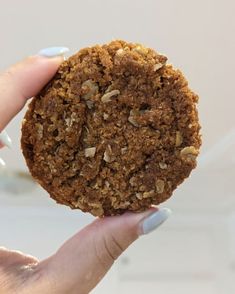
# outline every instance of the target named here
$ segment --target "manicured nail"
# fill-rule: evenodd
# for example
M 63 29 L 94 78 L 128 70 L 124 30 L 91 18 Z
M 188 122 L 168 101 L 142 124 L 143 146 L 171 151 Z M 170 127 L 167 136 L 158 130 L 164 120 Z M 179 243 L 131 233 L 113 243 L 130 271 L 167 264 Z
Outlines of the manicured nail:
M 70 51 L 69 50 L 67 47 L 51 47 L 43 49 L 38 52 L 38 55 L 50 58 L 51 57 L 62 56 L 66 53 Z
M 143 220 L 142 225 L 142 234 L 147 234 L 151 232 L 157 228 L 164 222 L 166 221 L 171 214 L 172 213 L 170 209 L 166 208 L 160 208 L 159 210 L 151 214 Z
M 12 142 L 11 138 L 10 138 L 5 130 L 3 130 L 0 134 L 0 142 L 3 143 L 1 144 L 10 148 L 12 147 Z
M 5 167 L 6 164 L 5 163 L 1 157 L 0 159 L 0 167 Z

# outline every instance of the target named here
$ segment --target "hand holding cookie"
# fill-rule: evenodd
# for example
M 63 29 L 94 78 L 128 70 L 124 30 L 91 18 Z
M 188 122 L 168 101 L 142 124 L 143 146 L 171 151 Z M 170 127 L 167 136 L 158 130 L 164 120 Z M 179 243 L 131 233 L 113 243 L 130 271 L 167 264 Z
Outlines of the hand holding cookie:
M 146 234 L 155 229 L 168 218 L 171 212 L 167 209 L 152 208 L 142 213 L 126 213 L 121 216 L 99 218 L 70 239 L 53 255 L 46 260 L 40 261 L 36 258 L 17 251 L 13 251 L 0 247 L 0 292 L 5 294 L 12 293 L 72 293 L 88 293 L 96 286 L 112 265 L 115 259 L 134 241 L 141 235 Z M 57 71 L 60 64 L 64 59 L 59 56 L 67 49 L 63 48 L 50 48 L 40 52 L 40 55 L 31 57 L 16 65 L 0 75 L 0 129 L 1 133 L 0 137 L 1 147 L 10 144 L 10 139 L 3 130 L 11 119 L 22 109 L 28 98 L 36 95 L 54 75 Z M 89 81 L 80 89 L 84 91 L 83 96 L 86 101 L 82 103 L 84 110 L 89 96 Z M 95 154 L 94 149 L 86 149 L 84 154 L 85 158 L 91 158 Z M 110 93 L 102 96 L 104 101 L 111 99 Z M 39 122 L 34 122 L 37 129 L 37 137 L 40 132 Z M 105 156 L 106 162 L 110 161 L 110 156 L 108 152 Z M 56 96 L 52 105 L 53 108 L 58 102 Z M 74 128 L 76 135 L 79 130 L 78 128 Z M 72 122 L 69 119 L 67 123 L 72 126 Z M 24 145 L 27 150 L 29 153 L 29 146 Z M 84 187 L 86 187 L 88 182 L 84 182 Z M 38 98 L 39 105 L 42 98 Z M 0 168 L 3 163 L 0 159 Z M 52 148 L 55 148 L 53 140 Z M 90 195 L 87 195 L 90 202 Z M 46 87 L 41 93 L 47 89 Z M 24 142 L 26 144 L 25 135 Z M 35 102 L 35 98 L 32 106 Z

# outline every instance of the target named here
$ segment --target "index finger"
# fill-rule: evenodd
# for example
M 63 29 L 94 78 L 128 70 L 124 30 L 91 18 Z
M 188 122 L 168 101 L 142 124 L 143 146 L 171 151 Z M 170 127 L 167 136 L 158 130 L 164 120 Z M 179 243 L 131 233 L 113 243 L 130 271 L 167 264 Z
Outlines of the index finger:
M 60 56 L 49 58 L 40 55 L 36 56 L 29 57 L 23 61 L 11 67 L 7 70 L 0 74 L 0 133 L 9 122 L 23 107 L 26 103 L 27 99 L 37 94 L 48 81 L 53 77 L 57 70 L 60 64 L 63 60 L 64 57 Z

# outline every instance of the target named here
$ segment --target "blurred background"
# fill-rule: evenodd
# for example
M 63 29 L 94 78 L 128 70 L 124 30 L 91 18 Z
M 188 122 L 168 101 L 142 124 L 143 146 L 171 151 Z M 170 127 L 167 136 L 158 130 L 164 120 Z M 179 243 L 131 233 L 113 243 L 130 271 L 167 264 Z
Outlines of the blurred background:
M 165 224 L 150 236 L 143 237 L 126 251 L 116 263 L 108 275 L 92 293 L 121 293 L 208 294 L 235 294 L 235 197 L 234 179 L 235 173 L 235 110 L 234 84 L 235 20 L 234 16 L 235 4 L 234 0 L 176 0 L 92 0 L 42 1 L 23 0 L 19 1 L 7 0 L 0 0 L 0 70 L 25 57 L 36 53 L 42 48 L 52 46 L 68 46 L 71 50 L 71 54 L 83 47 L 120 38 L 128 41 L 139 42 L 167 55 L 170 63 L 181 69 L 188 79 L 191 88 L 200 95 L 199 111 L 202 128 L 203 142 L 198 167 L 187 181 L 179 187 L 172 198 L 161 205 L 169 207 L 173 210 L 173 215 Z M 55 204 L 41 188 L 32 183 L 21 172 L 27 171 L 19 146 L 21 122 L 25 109 L 8 125 L 7 130 L 14 143 L 12 150 L 6 148 L 0 151 L 0 155 L 7 164 L 7 173 L 0 173 L 0 244 L 4 246 L 34 255 L 42 259 L 50 255 L 69 237 L 92 220 L 91 216 Z M 18 177 L 11 177 L 17 171 Z

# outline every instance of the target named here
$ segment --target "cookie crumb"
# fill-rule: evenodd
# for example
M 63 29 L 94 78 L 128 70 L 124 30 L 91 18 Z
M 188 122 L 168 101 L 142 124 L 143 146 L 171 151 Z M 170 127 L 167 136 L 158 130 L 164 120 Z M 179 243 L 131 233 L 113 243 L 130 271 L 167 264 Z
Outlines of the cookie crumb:
M 114 161 L 115 159 L 112 153 L 112 150 L 110 145 L 107 145 L 107 147 L 104 153 L 104 154 L 103 158 L 105 162 L 110 163 Z
M 91 157 L 91 158 L 95 156 L 96 151 L 96 147 L 89 147 L 91 148 L 86 148 L 85 151 L 85 157 Z
M 156 192 L 159 194 L 163 193 L 165 185 L 165 182 L 163 180 L 159 179 L 157 179 L 156 182 L 155 187 L 156 185 Z
M 101 98 L 101 101 L 104 103 L 110 102 L 112 97 L 120 94 L 120 91 L 118 90 L 113 90 L 109 92 L 104 94 Z
M 182 134 L 178 131 L 176 131 L 176 135 L 175 142 L 176 147 L 178 147 L 183 143 L 183 139 Z

